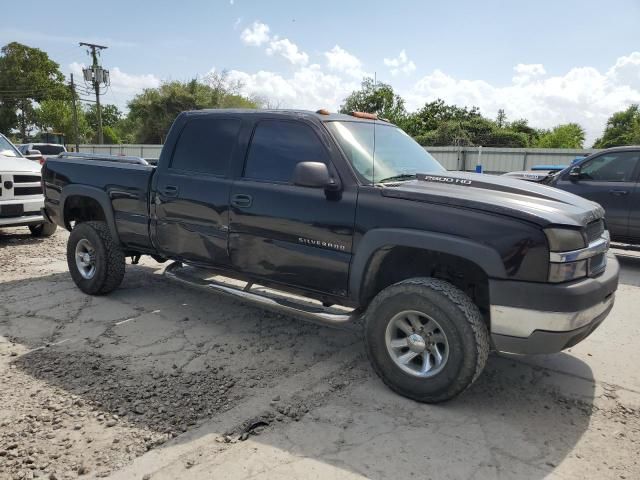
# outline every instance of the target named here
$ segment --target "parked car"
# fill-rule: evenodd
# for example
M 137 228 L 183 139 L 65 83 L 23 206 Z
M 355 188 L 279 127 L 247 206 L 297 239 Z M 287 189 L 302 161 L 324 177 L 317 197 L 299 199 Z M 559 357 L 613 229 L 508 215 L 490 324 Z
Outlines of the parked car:
M 511 177 L 539 183 L 548 183 L 553 176 L 568 167 L 565 165 L 534 165 L 530 170 L 518 171 L 504 173 L 503 176 Z M 579 156 L 572 160 L 571 165 L 575 164 L 587 156 Z
M 27 158 L 39 161 L 42 165 L 46 159 L 57 156 L 67 151 L 64 145 L 48 143 L 29 143 L 27 144 L 22 144 L 18 147 L 21 153 Z
M 41 210 L 44 205 L 41 180 L 40 166 L 36 163 L 23 157 L 18 150 L 4 135 L 0 134 L 0 228 L 12 226 L 28 226 L 32 235 L 40 237 L 49 236 L 55 232 L 57 227 L 55 223 L 49 222 L 43 217 Z
M 483 370 L 490 349 L 521 354 L 558 352 L 583 340 L 605 319 L 613 305 L 619 270 L 615 257 L 607 257 L 608 241 L 600 205 L 553 188 L 496 176 L 447 171 L 402 130 L 369 114 L 334 115 L 327 112 L 215 110 L 179 114 L 167 137 L 157 167 L 105 159 L 52 158 L 43 165 L 46 217 L 71 231 L 67 247 L 68 268 L 76 285 L 85 293 L 102 296 L 119 287 L 125 271 L 125 256 L 135 262 L 144 254 L 175 261 L 164 270 L 168 277 L 270 308 L 335 326 L 363 319 L 366 348 L 375 372 L 396 392 L 422 402 L 438 402 L 454 397 L 470 385 Z M 227 283 L 220 275 L 236 280 Z
M 555 169 L 550 169 L 546 170 L 538 169 L 537 170 L 531 169 L 531 170 L 508 172 L 501 175 L 507 177 L 538 183 L 542 182 L 546 180 L 551 176 L 557 173 L 559 171 Z
M 627 146 L 611 148 L 591 155 L 581 160 L 549 179 L 548 184 L 555 187 L 581 196 L 598 203 L 603 207 L 606 213 L 606 221 L 613 241 L 635 244 L 640 244 L 640 187 L 638 183 L 640 171 L 640 146 Z

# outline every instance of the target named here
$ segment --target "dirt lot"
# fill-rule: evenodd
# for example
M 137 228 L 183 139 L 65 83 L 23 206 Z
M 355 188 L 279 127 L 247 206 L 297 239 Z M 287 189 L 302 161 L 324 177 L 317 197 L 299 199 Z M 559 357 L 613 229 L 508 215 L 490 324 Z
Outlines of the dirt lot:
M 473 388 L 454 401 L 438 406 L 422 405 L 399 397 L 387 390 L 372 373 L 364 357 L 362 341 L 357 333 L 320 327 L 176 285 L 161 276 L 163 266 L 145 258 L 138 266 L 128 266 L 123 287 L 107 297 L 87 297 L 74 287 L 67 272 L 65 253 L 66 231 L 42 241 L 30 238 L 27 229 L 0 230 L 0 478 L 90 478 L 95 477 L 164 479 L 185 478 L 417 478 L 640 478 L 640 321 L 640 258 L 624 256 L 622 282 L 614 312 L 586 342 L 565 353 L 546 357 L 514 358 L 491 356 L 485 373 Z

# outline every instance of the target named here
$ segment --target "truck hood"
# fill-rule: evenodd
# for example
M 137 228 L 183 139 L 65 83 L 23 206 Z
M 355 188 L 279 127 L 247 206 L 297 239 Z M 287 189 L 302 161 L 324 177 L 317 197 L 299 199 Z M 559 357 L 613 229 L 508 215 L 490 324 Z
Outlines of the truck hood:
M 35 173 L 40 172 L 41 168 L 38 162 L 33 161 L 25 158 L 13 157 L 6 156 L 0 155 L 0 172 L 16 172 Z
M 510 216 L 532 222 L 544 227 L 551 225 L 583 226 L 604 216 L 604 210 L 599 204 L 570 193 L 547 186 L 507 177 L 463 172 L 445 172 L 447 173 L 417 174 L 418 179 L 394 184 L 386 184 L 382 190 L 382 195 L 387 197 L 434 203 L 473 209 Z

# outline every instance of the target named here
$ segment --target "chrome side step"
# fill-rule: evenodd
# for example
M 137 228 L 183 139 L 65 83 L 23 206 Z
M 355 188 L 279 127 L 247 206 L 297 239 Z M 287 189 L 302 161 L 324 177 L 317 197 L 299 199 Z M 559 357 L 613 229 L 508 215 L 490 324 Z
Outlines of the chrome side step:
M 277 312 L 299 317 L 319 324 L 340 327 L 344 327 L 360 318 L 361 313 L 357 310 L 339 306 L 324 307 L 321 303 L 310 299 L 261 286 L 224 277 L 215 272 L 181 264 L 180 262 L 175 262 L 166 267 L 164 275 L 173 280 L 186 284 L 214 291 Z

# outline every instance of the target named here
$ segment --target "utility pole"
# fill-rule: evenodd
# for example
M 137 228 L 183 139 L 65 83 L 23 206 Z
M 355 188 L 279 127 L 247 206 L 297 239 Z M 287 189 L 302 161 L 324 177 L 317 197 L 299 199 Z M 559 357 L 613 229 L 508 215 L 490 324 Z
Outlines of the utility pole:
M 109 47 L 82 42 L 80 42 L 79 46 L 85 46 L 89 48 L 89 52 L 92 58 L 92 64 L 91 68 L 82 69 L 85 81 L 91 84 L 95 92 L 96 98 L 96 107 L 98 127 L 98 144 L 103 144 L 103 135 L 100 98 L 100 89 L 101 85 L 109 86 L 109 71 L 102 69 L 98 62 L 98 56 L 101 50 L 108 48 Z
M 70 84 L 72 99 L 73 116 L 74 128 L 74 133 L 75 151 L 77 152 L 79 151 L 78 130 L 77 106 L 76 103 L 76 95 L 73 72 L 70 75 Z

